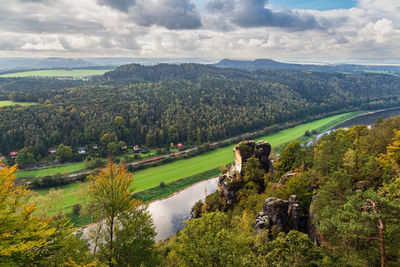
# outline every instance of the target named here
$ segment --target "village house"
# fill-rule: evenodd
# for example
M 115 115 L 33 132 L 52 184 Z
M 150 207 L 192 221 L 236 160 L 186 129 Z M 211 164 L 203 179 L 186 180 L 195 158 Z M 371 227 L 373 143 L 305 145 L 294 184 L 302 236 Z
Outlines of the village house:
M 80 155 L 86 154 L 86 152 L 85 147 L 79 147 L 78 152 Z
M 141 149 L 140 149 L 139 145 L 135 145 L 133 148 L 135 153 L 139 153 Z
M 10 158 L 14 159 L 14 157 L 15 159 L 18 154 L 18 152 L 14 151 L 12 152 L 10 152 L 9 156 L 10 154 Z
M 57 152 L 57 148 L 49 148 L 48 152 L 51 154 L 55 154 Z

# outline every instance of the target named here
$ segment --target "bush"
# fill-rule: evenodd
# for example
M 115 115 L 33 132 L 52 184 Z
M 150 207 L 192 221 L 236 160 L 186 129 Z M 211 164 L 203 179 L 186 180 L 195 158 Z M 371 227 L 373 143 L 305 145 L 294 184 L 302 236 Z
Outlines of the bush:
M 159 187 L 164 188 L 165 187 L 165 183 L 164 182 L 160 182 Z
M 81 209 L 82 208 L 81 204 L 75 204 L 74 206 L 73 204 L 72 210 L 74 215 L 80 215 Z

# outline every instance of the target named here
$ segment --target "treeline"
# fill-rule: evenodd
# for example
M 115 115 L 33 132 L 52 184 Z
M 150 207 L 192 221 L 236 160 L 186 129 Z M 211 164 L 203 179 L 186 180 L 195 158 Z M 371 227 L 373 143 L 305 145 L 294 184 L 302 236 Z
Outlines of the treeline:
M 146 67 L 138 65 L 126 65 L 106 74 L 100 79 L 91 81 L 86 85 L 69 88 L 63 88 L 77 81 L 58 81 L 64 83 L 55 89 L 50 85 L 38 90 L 37 96 L 43 104 L 24 108 L 4 107 L 0 113 L 0 153 L 5 154 L 27 147 L 46 152 L 46 148 L 55 147 L 61 144 L 75 148 L 98 144 L 105 154 L 111 154 L 125 144 L 132 145 L 141 144 L 152 147 L 164 147 L 181 142 L 188 145 L 210 142 L 265 128 L 272 125 L 304 120 L 309 118 L 359 109 L 375 109 L 399 105 L 400 79 L 390 75 L 353 75 L 280 71 L 262 71 L 250 72 L 234 69 L 224 69 L 203 65 L 190 64 L 174 65 L 161 64 L 153 67 Z M 14 91 L 7 89 L 10 94 L 27 93 L 31 90 L 19 89 Z M 49 79 L 50 84 L 56 80 Z
M 17 102 L 37 102 L 41 103 L 43 102 L 57 92 L 65 88 L 80 86 L 84 85 L 84 81 L 78 80 L 64 80 L 53 78 L 30 78 L 0 78 L 0 100 L 9 100 Z

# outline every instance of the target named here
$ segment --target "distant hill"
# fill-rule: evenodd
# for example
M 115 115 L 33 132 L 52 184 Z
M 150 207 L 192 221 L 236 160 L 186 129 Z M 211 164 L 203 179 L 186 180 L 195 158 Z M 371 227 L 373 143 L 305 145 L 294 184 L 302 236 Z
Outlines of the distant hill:
M 283 63 L 269 59 L 259 59 L 252 61 L 236 60 L 225 59 L 214 65 L 214 66 L 221 67 L 237 68 L 249 70 L 264 69 L 283 69 L 290 70 L 297 69 L 302 65 L 296 64 L 291 64 Z
M 400 75 L 400 66 L 382 65 L 374 66 L 376 65 L 364 65 L 342 64 L 336 65 L 332 64 L 328 65 L 304 64 L 292 64 L 284 63 L 276 61 L 269 59 L 257 59 L 253 61 L 237 60 L 225 59 L 213 65 L 213 66 L 225 68 L 237 68 L 246 70 L 250 71 L 262 69 L 273 69 L 290 70 L 303 71 L 326 72 L 331 72 L 354 73 L 360 73 L 373 72 L 385 74 Z
M 142 81 L 179 80 L 183 79 L 188 80 L 203 78 L 246 78 L 251 77 L 249 72 L 237 69 L 228 69 L 220 68 L 210 65 L 195 64 L 191 63 L 179 64 L 163 64 L 165 63 L 152 66 L 145 66 L 137 64 L 132 64 L 120 66 L 115 70 L 104 74 L 103 78 L 107 80 L 117 81 L 130 80 Z
M 51 57 L 49 58 L 43 59 L 34 65 L 35 68 L 71 68 L 84 67 L 93 66 L 94 64 L 88 61 L 78 58 L 65 58 Z

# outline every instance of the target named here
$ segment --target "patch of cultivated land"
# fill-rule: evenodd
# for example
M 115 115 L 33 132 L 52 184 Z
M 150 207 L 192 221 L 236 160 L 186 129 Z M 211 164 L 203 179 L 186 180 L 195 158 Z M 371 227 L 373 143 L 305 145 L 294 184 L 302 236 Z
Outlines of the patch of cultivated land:
M 28 106 L 38 104 L 36 103 L 24 102 L 20 102 L 4 101 L 0 101 L 0 107 L 7 106 L 19 105 L 22 106 Z
M 0 77 L 5 77 L 3 78 L 10 77 L 68 77 L 79 78 L 97 75 L 101 75 L 107 72 L 112 71 L 112 69 L 103 69 L 99 70 L 95 69 L 75 69 L 73 70 L 44 70 L 30 71 L 11 73 L 0 75 Z
M 162 182 L 167 183 L 213 169 L 222 165 L 233 162 L 233 156 L 232 152 L 234 145 L 226 146 L 188 159 L 184 159 L 163 165 L 134 172 L 134 178 L 136 191 L 140 191 L 157 186 Z M 352 117 L 359 115 L 362 112 L 352 112 L 333 116 L 307 123 L 266 136 L 258 138 L 256 140 L 267 140 L 275 149 L 286 143 L 296 139 L 304 140 L 304 134 L 306 130 L 310 130 L 318 129 L 320 133 Z M 65 209 L 62 211 L 66 212 L 71 210 L 72 205 L 79 203 L 78 196 L 82 185 L 76 183 L 57 188 L 63 190 Z M 42 195 L 46 195 L 50 189 L 42 189 L 36 191 Z

